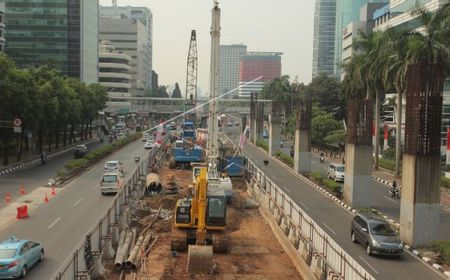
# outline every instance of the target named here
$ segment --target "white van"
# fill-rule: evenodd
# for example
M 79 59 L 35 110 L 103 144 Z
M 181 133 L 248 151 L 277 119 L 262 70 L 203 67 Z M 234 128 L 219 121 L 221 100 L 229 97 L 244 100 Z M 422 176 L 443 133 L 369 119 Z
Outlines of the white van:
M 123 186 L 123 177 L 122 173 L 118 172 L 107 172 L 109 173 L 104 173 L 101 178 L 100 188 L 101 192 L 102 195 L 110 193 L 117 193 Z
M 337 182 L 342 182 L 344 181 L 345 171 L 345 166 L 341 164 L 338 164 L 330 163 L 328 168 L 327 175 L 328 178 L 331 179 L 335 180 Z

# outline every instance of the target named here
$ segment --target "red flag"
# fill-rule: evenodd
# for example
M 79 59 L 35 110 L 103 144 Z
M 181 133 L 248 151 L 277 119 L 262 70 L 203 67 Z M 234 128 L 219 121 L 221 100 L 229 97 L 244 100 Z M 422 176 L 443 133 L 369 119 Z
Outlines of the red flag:
M 388 126 L 386 123 L 384 126 L 384 139 L 387 140 L 388 138 Z

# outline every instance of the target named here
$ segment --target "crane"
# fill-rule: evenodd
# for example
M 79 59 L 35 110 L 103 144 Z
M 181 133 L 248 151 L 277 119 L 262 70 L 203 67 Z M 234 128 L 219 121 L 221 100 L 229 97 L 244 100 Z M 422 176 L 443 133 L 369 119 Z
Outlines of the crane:
M 187 62 L 186 90 L 185 100 L 186 104 L 195 105 L 197 101 L 197 84 L 198 62 L 197 49 L 196 30 L 192 30 L 191 35 L 189 48 Z

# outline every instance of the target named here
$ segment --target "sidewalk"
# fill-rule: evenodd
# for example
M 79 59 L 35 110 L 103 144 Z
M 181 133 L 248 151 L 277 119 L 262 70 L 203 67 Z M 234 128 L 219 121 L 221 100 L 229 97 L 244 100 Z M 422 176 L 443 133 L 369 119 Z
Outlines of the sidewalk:
M 372 176 L 377 181 L 386 185 L 391 186 L 391 185 L 394 180 L 396 181 L 398 186 L 401 187 L 402 185 L 402 179 L 400 178 L 396 178 L 395 174 L 385 169 L 381 168 L 373 171 Z M 450 190 L 445 188 L 441 188 L 441 200 L 440 204 L 445 210 L 450 211 Z M 325 156 L 326 161 L 330 162 L 331 163 L 335 163 L 342 164 L 342 158 L 326 157 Z M 317 151 L 312 153 L 318 157 L 320 156 L 320 155 Z
M 9 165 L 0 165 L 0 175 L 6 174 L 13 171 L 25 168 L 32 165 L 40 164 L 41 158 L 40 160 L 40 155 L 34 154 L 32 152 L 31 156 L 28 152 L 23 152 L 21 161 L 16 161 L 16 156 L 11 156 L 9 160 Z M 72 149 L 76 146 L 82 144 L 89 144 L 93 142 L 98 141 L 98 139 L 94 134 L 92 138 L 83 141 L 75 142 L 70 145 L 63 147 L 56 149 L 54 144 L 51 152 L 48 152 L 48 146 L 44 146 L 44 150 L 47 154 L 47 161 L 54 157 L 61 154 L 66 152 Z

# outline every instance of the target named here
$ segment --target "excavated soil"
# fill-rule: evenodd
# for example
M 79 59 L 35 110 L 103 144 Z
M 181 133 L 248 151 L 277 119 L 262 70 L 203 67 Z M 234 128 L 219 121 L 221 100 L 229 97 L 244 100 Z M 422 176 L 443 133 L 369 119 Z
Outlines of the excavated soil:
M 192 182 L 192 172 L 188 170 L 177 170 L 169 169 L 165 163 L 159 171 L 161 184 L 165 188 L 174 184 L 179 187 L 177 195 L 163 195 L 144 198 L 144 203 L 155 211 L 162 205 L 162 211 L 170 214 L 170 219 L 164 218 L 157 219 L 151 228 L 157 232 L 158 236 L 155 243 L 146 259 L 146 264 L 138 274 L 137 279 L 160 279 L 164 280 L 181 279 L 207 280 L 212 279 L 237 280 L 302 279 L 289 258 L 277 241 L 270 228 L 257 209 L 245 209 L 244 205 L 247 198 L 246 185 L 243 179 L 233 179 L 233 184 L 235 191 L 232 204 L 228 206 L 226 234 L 229 240 L 229 249 L 227 254 L 214 254 L 215 269 L 213 274 L 195 274 L 186 272 L 187 262 L 187 253 L 176 253 L 170 251 L 171 222 L 177 199 L 186 195 Z M 152 221 L 154 215 L 148 215 L 138 220 L 139 224 L 143 226 Z M 119 273 L 115 272 L 106 279 L 119 279 Z

